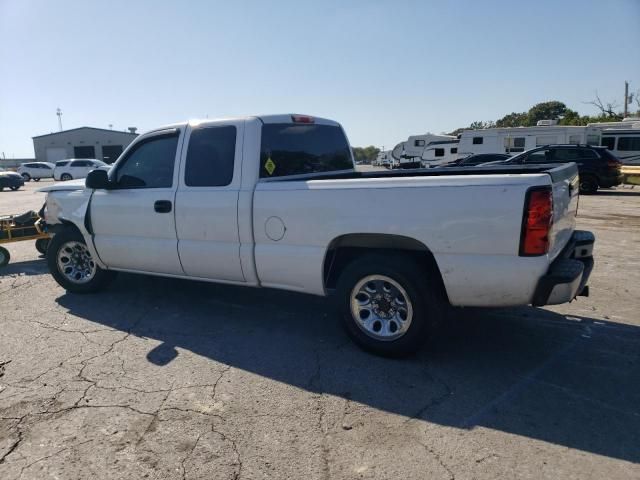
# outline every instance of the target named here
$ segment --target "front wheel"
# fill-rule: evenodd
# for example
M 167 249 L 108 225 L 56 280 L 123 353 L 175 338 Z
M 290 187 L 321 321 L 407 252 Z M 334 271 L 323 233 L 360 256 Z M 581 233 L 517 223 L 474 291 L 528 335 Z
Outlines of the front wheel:
M 9 188 L 13 191 L 17 191 L 20 187 L 21 186 L 12 186 Z
M 42 179 L 38 178 L 33 178 L 34 183 L 35 182 L 38 182 Z
M 72 180 L 72 176 L 70 174 L 66 173 L 62 174 L 61 177 L 60 177 L 62 181 L 67 181 Z
M 23 173 L 22 176 L 25 182 L 29 182 L 31 180 L 31 176 L 27 173 Z
M 102 269 L 96 264 L 80 232 L 74 229 L 67 229 L 55 235 L 51 240 L 47 250 L 47 263 L 51 274 L 60 286 L 73 293 L 91 293 L 103 289 L 115 276 L 115 272 Z
M 407 257 L 401 255 L 389 256 L 371 254 L 360 257 L 347 266 L 339 278 L 337 288 L 338 301 L 347 333 L 361 348 L 379 355 L 397 357 L 409 355 L 417 350 L 426 340 L 441 320 L 444 306 L 435 283 L 431 281 L 427 272 L 421 269 Z

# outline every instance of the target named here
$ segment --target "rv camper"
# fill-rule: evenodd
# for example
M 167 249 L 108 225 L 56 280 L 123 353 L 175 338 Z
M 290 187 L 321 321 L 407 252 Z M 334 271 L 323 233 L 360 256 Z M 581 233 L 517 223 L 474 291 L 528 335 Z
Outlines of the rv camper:
M 640 165 L 640 118 L 627 118 L 620 122 L 591 123 L 587 126 L 601 129 L 601 145 L 605 146 L 617 157 L 626 164 Z
M 398 144 L 392 151 L 393 158 L 397 161 L 400 168 L 410 168 L 429 167 L 451 162 L 457 158 L 458 150 L 458 140 L 456 136 L 444 135 L 425 134 L 421 135 L 411 136 L 405 141 Z
M 559 144 L 577 144 L 600 145 L 601 130 L 595 127 L 583 126 L 564 126 L 558 125 L 556 120 L 540 120 L 535 127 L 521 127 L 493 128 L 477 130 L 466 130 L 461 133 L 458 149 L 458 158 L 463 158 L 472 154 L 485 153 L 499 153 L 516 154 L 542 145 Z

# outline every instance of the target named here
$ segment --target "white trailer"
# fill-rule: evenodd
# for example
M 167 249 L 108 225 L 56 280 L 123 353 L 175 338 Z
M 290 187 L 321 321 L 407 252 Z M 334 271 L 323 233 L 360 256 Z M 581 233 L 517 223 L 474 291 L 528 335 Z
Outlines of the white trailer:
M 423 167 L 429 167 L 451 162 L 457 159 L 458 149 L 458 138 L 450 135 L 437 135 L 428 133 L 423 135 L 410 136 L 407 140 L 396 145 L 392 151 L 393 158 L 397 161 L 400 168 Z
M 627 118 L 620 122 L 614 122 L 592 123 L 587 126 L 601 129 L 601 145 L 605 146 L 625 164 L 640 165 L 640 118 Z
M 496 128 L 463 131 L 460 137 L 458 149 L 458 158 L 463 158 L 473 154 L 486 153 L 499 153 L 516 154 L 542 145 L 559 144 L 577 144 L 600 145 L 601 135 L 601 129 L 587 126 L 567 126 L 557 125 L 555 121 L 543 120 L 533 127 L 518 127 Z

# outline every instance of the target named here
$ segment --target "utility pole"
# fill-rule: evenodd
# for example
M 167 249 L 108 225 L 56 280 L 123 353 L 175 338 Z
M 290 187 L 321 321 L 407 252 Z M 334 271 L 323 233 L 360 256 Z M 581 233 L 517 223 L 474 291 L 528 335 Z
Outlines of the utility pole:
M 57 117 L 58 115 L 59 131 L 61 131 L 63 130 L 61 116 L 62 118 L 62 112 L 60 108 L 57 108 L 56 113 Z
M 626 118 L 628 115 L 628 107 L 629 101 L 628 90 L 629 84 L 626 80 L 625 82 L 625 86 L 624 103 L 624 113 L 623 118 Z

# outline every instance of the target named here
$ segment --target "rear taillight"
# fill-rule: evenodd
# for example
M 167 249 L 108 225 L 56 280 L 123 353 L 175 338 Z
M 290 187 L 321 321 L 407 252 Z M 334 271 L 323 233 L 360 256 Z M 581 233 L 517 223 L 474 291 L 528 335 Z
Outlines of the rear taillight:
M 544 188 L 540 189 L 533 189 L 528 191 L 525 206 L 520 246 L 520 256 L 533 256 L 546 254 L 549 250 L 549 235 L 553 220 L 553 198 L 551 188 Z
M 608 160 L 607 162 L 607 166 L 611 168 L 620 169 L 622 165 L 622 162 L 615 160 Z

